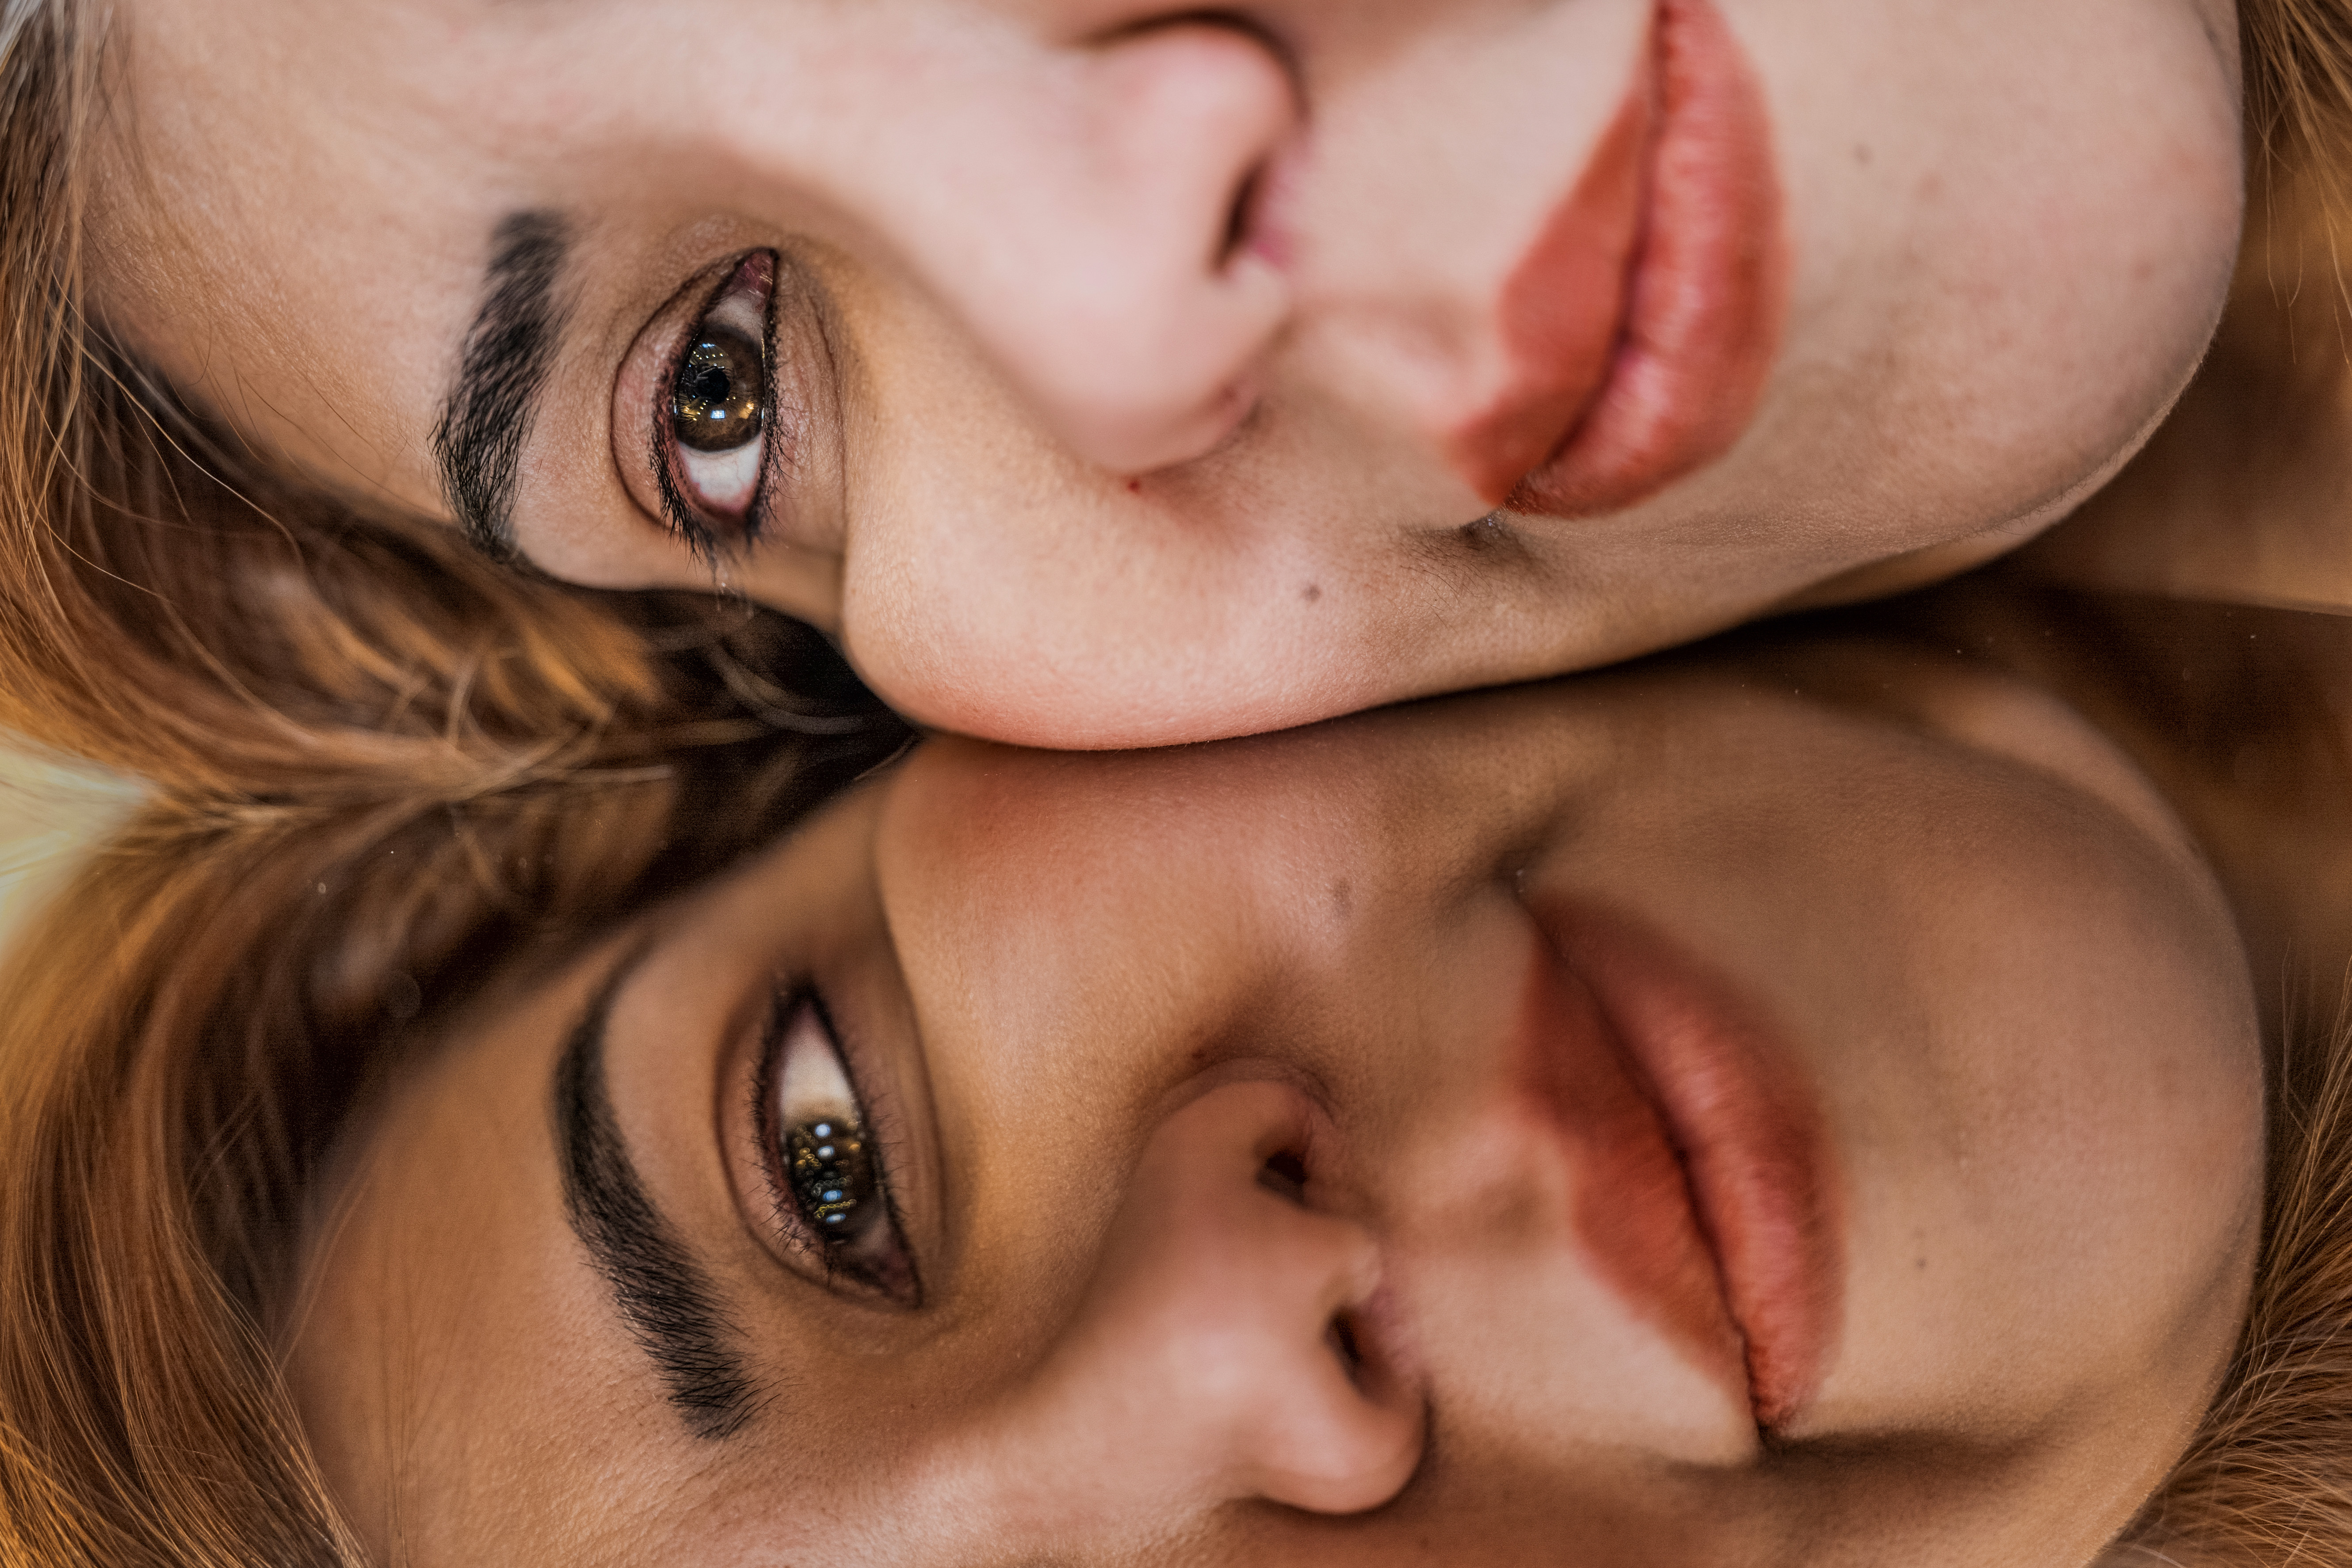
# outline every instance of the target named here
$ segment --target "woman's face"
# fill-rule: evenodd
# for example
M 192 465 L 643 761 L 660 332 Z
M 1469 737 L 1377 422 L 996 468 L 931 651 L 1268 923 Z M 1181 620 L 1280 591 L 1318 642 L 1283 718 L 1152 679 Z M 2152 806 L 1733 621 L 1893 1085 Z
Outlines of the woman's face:
M 2055 518 L 2136 447 L 2192 367 L 2218 312 L 2239 229 L 2236 30 L 2227 0 L 1285 0 L 1226 11 L 1118 0 L 772 0 L 733 7 L 432 0 L 127 0 L 96 216 L 95 297 L 105 318 L 248 438 L 337 489 L 444 516 L 564 577 L 603 585 L 727 584 L 837 629 L 866 678 L 902 710 L 937 726 L 1040 744 L 1150 743 L 1265 730 L 1408 696 L 1558 671 L 1670 644 L 1784 603 L 1885 590 L 1981 560 Z
M 389 1561 L 538 1562 L 1941 1563 L 2083 1564 L 2127 1521 L 2183 1447 L 2231 1346 L 2251 1277 L 2262 1160 L 2259 1056 L 2243 962 L 2214 888 L 2141 779 L 2064 710 L 1993 679 L 1850 649 L 1833 668 L 1878 710 L 1821 696 L 1804 660 L 1656 668 L 1384 714 L 1257 742 L 1125 756 L 1051 755 L 935 741 L 736 876 L 651 919 L 559 977 L 479 1010 L 362 1118 L 318 1210 L 289 1363 L 311 1437 L 360 1528 Z

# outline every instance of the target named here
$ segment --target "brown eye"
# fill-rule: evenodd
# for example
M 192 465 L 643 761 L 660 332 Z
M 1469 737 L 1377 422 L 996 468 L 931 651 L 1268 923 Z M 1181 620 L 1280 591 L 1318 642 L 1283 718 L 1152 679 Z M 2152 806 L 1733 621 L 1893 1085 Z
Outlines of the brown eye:
M 919 1286 L 890 1210 L 882 1163 L 829 1024 L 813 994 L 781 1003 L 773 1021 L 763 1117 L 780 1220 L 832 1279 L 849 1279 L 904 1304 L 919 1300 Z
M 673 385 L 670 409 L 671 427 L 679 444 L 698 452 L 730 451 L 759 437 L 763 421 L 764 362 L 759 346 L 747 336 L 714 323 L 706 323 L 704 333 L 682 357 Z
M 757 538 L 767 510 L 762 501 L 768 478 L 790 458 L 788 419 L 780 418 L 775 375 L 781 362 L 772 345 L 777 265 L 775 253 L 760 250 L 740 258 L 700 300 L 698 315 L 678 321 L 669 308 L 656 322 L 688 328 L 661 351 L 665 361 L 639 386 L 637 410 L 650 420 L 651 481 L 657 502 L 650 507 L 695 553 L 714 559 L 720 549 L 748 548 Z
M 882 1212 L 880 1191 L 859 1127 L 836 1116 L 827 1115 L 790 1127 L 785 1135 L 787 1169 L 803 1213 L 819 1236 L 826 1238 L 856 1237 Z

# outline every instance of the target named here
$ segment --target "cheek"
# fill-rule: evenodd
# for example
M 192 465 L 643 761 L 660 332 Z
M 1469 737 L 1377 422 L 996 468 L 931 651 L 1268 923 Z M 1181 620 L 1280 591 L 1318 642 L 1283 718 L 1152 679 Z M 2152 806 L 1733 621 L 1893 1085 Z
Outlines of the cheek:
M 1771 39 L 1800 256 L 1790 366 L 1814 374 L 1783 380 L 1813 423 L 1842 422 L 1849 458 L 1917 505 L 1951 507 L 1942 526 L 1984 526 L 2043 504 L 2118 463 L 2187 379 L 2218 318 L 2238 241 L 2241 202 L 2239 107 L 2229 61 L 2197 7 L 2172 0 L 1985 0 L 1970 5 L 1924 4 L 1838 11 L 1852 26 L 1833 58 L 1781 17 Z
M 2239 1310 L 2262 1171 L 2260 1068 L 2252 1004 L 2233 935 L 2210 898 L 2130 863 L 2092 879 L 2061 846 L 1971 893 L 1964 883 L 1910 977 L 1922 1008 L 1896 1037 L 1917 1040 L 1916 1071 L 1880 1082 L 1846 1127 L 1895 1121 L 1909 1130 L 1897 1146 L 1858 1147 L 1852 1173 L 1857 1204 L 1847 1337 L 1822 1418 L 1864 1424 L 1926 1413 L 1977 1432 L 2143 1404 L 2185 1420 L 2228 1342 L 2231 1314 Z
M 918 723 L 1029 745 L 1075 749 L 1152 746 L 1276 730 L 1373 705 L 1403 690 L 1427 689 L 1429 660 L 1387 636 L 1392 606 L 1356 589 L 1342 553 L 1295 537 L 1285 514 L 1245 531 L 1197 516 L 1113 480 L 1045 489 L 1019 475 L 975 465 L 972 473 L 901 473 L 898 493 L 861 516 L 844 566 L 841 605 L 846 650 L 867 684 Z

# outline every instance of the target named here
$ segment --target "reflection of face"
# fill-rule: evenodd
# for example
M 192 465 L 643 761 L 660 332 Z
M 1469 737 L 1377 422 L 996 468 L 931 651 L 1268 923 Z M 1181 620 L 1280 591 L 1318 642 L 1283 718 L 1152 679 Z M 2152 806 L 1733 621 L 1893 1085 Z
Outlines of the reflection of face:
M 730 8 L 433 0 L 130 0 L 117 129 L 144 172 L 101 181 L 96 293 L 107 316 L 215 410 L 331 484 L 446 515 L 445 490 L 556 574 L 601 584 L 708 583 L 702 548 L 748 593 L 831 626 L 894 705 L 936 725 L 1035 743 L 1126 744 L 1260 731 L 1410 695 L 1551 672 L 1669 644 L 1875 564 L 1835 592 L 1922 579 L 2016 542 L 2113 469 L 2179 385 L 2210 331 L 2235 246 L 2240 184 L 2233 26 L 2226 0 L 1274 0 L 1219 24 L 1195 7 L 1087 0 L 795 0 Z M 431 432 L 447 409 L 453 470 L 437 473 Z
M 950 1562 L 2083 1563 L 2165 1474 L 2215 1380 L 2246 1297 L 2261 1166 L 2259 1070 L 2246 976 L 2218 895 L 2144 784 L 2067 714 L 2013 687 L 1886 659 L 1862 675 L 1904 704 L 1904 723 L 1790 694 L 1793 671 L 1640 670 L 1182 752 L 1073 757 L 937 741 L 741 873 L 466 1028 L 370 1113 L 318 1235 L 291 1371 L 329 1474 L 385 1555 L 436 1562 Z M 862 1184 L 843 1140 L 862 1139 L 887 1188 Z M 620 963 L 601 1036 L 579 1026 Z

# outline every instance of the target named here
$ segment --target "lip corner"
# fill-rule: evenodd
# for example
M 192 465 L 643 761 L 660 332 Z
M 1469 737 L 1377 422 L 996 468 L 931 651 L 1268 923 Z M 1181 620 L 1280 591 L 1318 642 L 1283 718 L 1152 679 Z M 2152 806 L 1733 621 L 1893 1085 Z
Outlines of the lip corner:
M 1780 1430 L 1800 1415 L 1817 1392 L 1843 1326 L 1844 1253 L 1843 1183 L 1819 1098 L 1781 1033 L 1744 990 L 1636 915 L 1565 897 L 1531 899 L 1528 905 L 1553 960 L 1581 982 L 1659 1113 L 1680 1157 L 1701 1233 L 1719 1271 L 1721 1289 L 1742 1344 L 1752 1406 L 1760 1429 Z
M 1641 238 L 1628 273 L 1621 331 L 1605 379 L 1588 406 L 1542 460 L 1520 477 L 1504 502 L 1510 510 L 1567 519 L 1626 509 L 1727 453 L 1751 423 L 1779 350 L 1790 271 L 1769 103 L 1748 54 L 1711 0 L 1658 0 L 1654 37 L 1657 128 L 1649 150 Z

